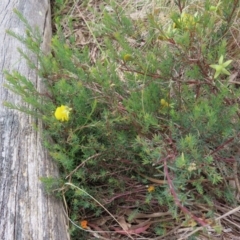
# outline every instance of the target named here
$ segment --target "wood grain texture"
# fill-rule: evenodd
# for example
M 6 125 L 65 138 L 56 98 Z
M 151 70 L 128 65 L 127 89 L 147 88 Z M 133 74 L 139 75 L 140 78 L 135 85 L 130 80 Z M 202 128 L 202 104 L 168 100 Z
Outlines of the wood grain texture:
M 36 71 L 30 70 L 17 51 L 17 46 L 28 52 L 17 40 L 11 37 L 6 34 L 6 28 L 19 33 L 25 34 L 24 26 L 13 12 L 14 7 L 21 12 L 27 19 L 32 26 L 38 26 L 44 37 L 42 47 L 44 51 L 48 51 L 51 36 L 50 15 L 50 9 L 49 0 L 0 0 L 0 240 L 48 240 L 52 239 L 61 240 L 70 239 L 67 230 L 67 222 L 65 218 L 62 202 L 45 194 L 44 188 L 39 178 L 45 176 L 57 176 L 58 172 L 57 168 L 46 152 L 42 145 L 41 138 L 41 131 L 37 132 L 32 127 L 35 123 L 41 130 L 41 123 L 33 118 L 22 113 L 7 109 L 1 105 L 3 101 L 10 101 L 20 105 L 21 99 L 3 87 L 5 80 L 2 70 L 16 70 L 31 79 L 39 90 L 43 87 L 41 80 L 37 76 Z M 36 61 L 33 55 L 33 61 Z

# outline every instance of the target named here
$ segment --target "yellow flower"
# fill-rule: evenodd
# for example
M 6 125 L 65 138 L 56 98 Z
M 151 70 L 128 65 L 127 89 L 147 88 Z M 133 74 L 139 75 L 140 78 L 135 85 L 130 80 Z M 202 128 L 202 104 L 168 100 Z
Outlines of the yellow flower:
M 84 229 L 88 228 L 87 227 L 87 223 L 88 224 L 87 220 L 83 220 L 80 222 L 80 226 Z
M 133 59 L 132 55 L 128 54 L 126 54 L 123 56 L 123 60 L 126 62 L 133 60 Z
M 71 110 L 72 109 L 67 106 L 61 105 L 61 106 L 56 108 L 55 112 L 55 116 L 57 120 L 62 121 L 68 121 L 69 119 L 69 114 Z
M 153 192 L 154 190 L 155 192 L 155 187 L 152 185 L 150 185 L 147 190 L 148 190 L 149 193 Z
M 161 99 L 160 102 L 161 106 L 164 107 L 169 107 L 169 103 L 164 99 Z

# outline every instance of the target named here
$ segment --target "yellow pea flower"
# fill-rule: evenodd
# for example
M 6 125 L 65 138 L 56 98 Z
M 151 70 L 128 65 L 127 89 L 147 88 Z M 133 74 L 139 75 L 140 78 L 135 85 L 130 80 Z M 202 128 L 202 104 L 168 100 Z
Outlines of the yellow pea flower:
M 80 226 L 84 229 L 87 229 L 87 224 L 88 224 L 87 220 L 83 220 L 80 222 Z
M 152 185 L 150 185 L 147 190 L 148 190 L 149 193 L 153 192 L 154 190 L 155 192 L 155 187 Z
M 161 106 L 164 107 L 169 107 L 169 103 L 164 99 L 161 99 L 160 102 Z
M 60 105 L 62 106 L 56 108 L 55 112 L 55 116 L 57 120 L 62 121 L 68 121 L 69 119 L 69 114 L 71 110 L 72 109 L 67 106 L 63 105 Z
M 123 56 L 123 60 L 126 62 L 133 60 L 133 58 L 131 54 L 126 54 Z

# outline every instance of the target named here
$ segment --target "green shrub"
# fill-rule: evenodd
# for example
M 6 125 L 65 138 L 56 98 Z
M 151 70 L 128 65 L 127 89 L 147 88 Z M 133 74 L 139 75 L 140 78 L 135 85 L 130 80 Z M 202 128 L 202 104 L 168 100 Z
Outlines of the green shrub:
M 27 45 L 30 50 L 38 56 L 40 68 L 31 64 L 30 67 L 38 69 L 38 74 L 46 84 L 46 92 L 40 94 L 30 80 L 16 72 L 6 73 L 7 87 L 21 96 L 31 107 L 6 105 L 26 112 L 42 119 L 45 127 L 43 135 L 45 145 L 53 159 L 59 164 L 63 192 L 70 209 L 70 218 L 75 222 L 94 214 L 95 218 L 105 212 L 92 198 L 77 189 L 82 189 L 99 201 L 113 213 L 117 214 L 119 205 L 131 205 L 133 200 L 138 211 L 152 212 L 160 206 L 166 206 L 176 219 L 183 213 L 201 225 L 205 223 L 200 214 L 196 216 L 191 213 L 192 207 L 205 203 L 209 209 L 214 209 L 214 202 L 220 201 L 230 203 L 234 203 L 234 192 L 227 183 L 227 179 L 232 173 L 232 167 L 236 160 L 234 153 L 239 141 L 239 122 L 238 101 L 240 90 L 230 83 L 227 70 L 234 71 L 233 66 L 229 63 L 225 70 L 218 68 L 221 55 L 225 63 L 232 55 L 228 52 L 229 30 L 232 26 L 237 7 L 234 1 L 223 0 L 219 6 L 211 6 L 210 1 L 197 5 L 188 0 L 188 5 L 178 4 L 163 24 L 158 14 L 150 13 L 143 19 L 132 19 L 119 5 L 111 4 L 111 12 L 104 8 L 98 17 L 101 21 L 88 25 L 97 43 L 98 53 L 94 63 L 90 56 L 88 46 L 80 48 L 76 47 L 73 40 L 67 42 L 60 30 L 52 39 L 52 52 L 47 57 L 38 51 L 41 39 L 35 30 L 26 25 L 28 33 L 25 38 L 9 32 Z M 62 105 L 69 108 L 69 121 L 58 121 L 53 114 Z M 155 191 L 149 192 L 143 188 L 135 192 L 136 185 L 144 186 L 148 183 L 155 185 Z M 156 234 L 164 234 L 165 228 L 154 227 Z M 72 237 L 77 236 L 79 229 L 72 225 Z M 66 182 L 71 182 L 76 188 L 69 187 Z M 215 70 L 220 71 L 218 76 L 214 78 Z M 28 56 L 24 55 L 25 59 L 30 63 Z M 210 65 L 218 66 L 213 69 Z

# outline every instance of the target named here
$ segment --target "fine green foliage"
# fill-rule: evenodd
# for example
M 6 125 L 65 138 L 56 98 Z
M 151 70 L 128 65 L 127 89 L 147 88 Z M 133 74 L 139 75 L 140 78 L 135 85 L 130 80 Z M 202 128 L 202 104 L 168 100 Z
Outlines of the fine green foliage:
M 52 179 L 44 180 L 48 189 L 61 189 L 70 209 L 69 217 L 76 222 L 91 215 L 97 217 L 106 213 L 89 195 L 101 202 L 110 212 L 117 214 L 119 205 L 129 206 L 134 205 L 136 209 L 129 218 L 132 222 L 137 212 L 153 212 L 161 206 L 166 208 L 178 222 L 183 213 L 185 219 L 192 218 L 197 224 L 204 225 L 203 216 L 191 214 L 192 206 L 204 204 L 214 211 L 214 202 L 234 203 L 234 191 L 228 184 L 227 178 L 232 176 L 231 170 L 236 160 L 234 153 L 239 142 L 240 130 L 238 104 L 240 90 L 230 83 L 228 74 L 235 69 L 231 63 L 233 59 L 228 51 L 229 33 L 238 7 L 236 1 L 223 0 L 220 5 L 213 1 L 200 1 L 198 7 L 195 1 L 177 1 L 172 10 L 165 18 L 164 24 L 157 10 L 150 12 L 143 18 L 131 18 L 120 5 L 112 1 L 107 1 L 108 8 L 101 6 L 97 21 L 87 24 L 96 42 L 97 53 L 94 62 L 90 55 L 90 46 L 86 45 L 80 48 L 76 46 L 73 38 L 67 40 L 59 27 L 52 41 L 52 53 L 46 56 L 40 50 L 41 39 L 38 33 L 29 26 L 21 15 L 27 29 L 25 37 L 9 32 L 27 46 L 30 51 L 36 55 L 39 65 L 34 65 L 27 55 L 21 52 L 31 68 L 35 69 L 45 83 L 46 91 L 41 94 L 30 80 L 16 72 L 6 73 L 8 83 L 6 87 L 21 96 L 24 102 L 28 103 L 29 107 L 6 104 L 8 106 L 33 115 L 43 121 L 45 128 L 43 134 L 44 143 L 53 159 L 58 163 L 61 174 L 60 180 Z M 65 117 L 59 116 L 60 122 L 56 117 L 56 109 L 61 106 L 70 109 Z M 154 225 L 153 230 L 157 236 L 166 233 L 167 226 Z M 72 238 L 77 239 L 79 229 L 73 225 L 71 230 Z M 148 183 L 156 185 L 153 191 L 148 192 L 146 187 Z M 70 188 L 67 182 L 71 182 L 77 188 Z M 217 62 L 224 65 L 221 69 L 217 69 Z M 144 186 L 137 191 L 137 186 Z M 158 183 L 153 180 L 162 181 Z

